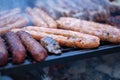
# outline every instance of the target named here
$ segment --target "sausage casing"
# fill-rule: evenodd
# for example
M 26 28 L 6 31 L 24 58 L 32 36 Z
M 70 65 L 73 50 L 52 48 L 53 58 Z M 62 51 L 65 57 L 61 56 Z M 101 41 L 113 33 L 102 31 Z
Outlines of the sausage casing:
M 40 17 L 39 17 L 37 13 L 35 13 L 32 9 L 28 7 L 29 8 L 26 8 L 27 13 L 29 14 L 32 19 L 33 24 L 37 26 L 39 26 L 48 27 L 47 23 Z
M 93 22 L 83 20 L 72 18 L 67 18 L 63 17 L 58 20 L 57 21 L 57 22 L 59 26 L 57 27 L 64 29 L 76 31 L 88 34 L 94 35 L 98 37 L 103 41 L 108 41 L 114 43 L 120 43 L 120 33 L 119 35 L 120 31 L 120 30 L 114 27 L 109 25 L 101 24 Z
M 18 20 L 14 23 L 12 24 L 10 24 L 5 27 L 0 28 L 0 35 L 4 35 L 5 34 L 12 29 L 16 28 L 20 28 L 26 26 L 28 24 L 29 20 L 27 18 L 23 18 Z
M 57 24 L 55 20 L 42 10 L 37 8 L 34 8 L 34 11 L 39 14 L 42 19 L 46 22 L 49 28 L 57 28 Z
M 30 34 L 24 31 L 20 31 L 16 33 L 20 36 L 20 37 L 22 41 L 26 47 L 27 49 L 31 54 L 34 60 L 38 61 L 42 61 L 45 60 L 46 56 L 47 58 L 47 52 L 41 45 L 41 44 L 34 39 L 32 37 Z
M 23 31 L 24 31 L 30 34 L 31 34 L 34 39 L 39 40 L 47 36 L 51 37 L 57 41 L 61 46 L 73 47 L 84 48 L 94 48 L 98 47 L 100 43 L 99 40 L 91 41 L 92 40 L 88 41 L 87 41 L 83 39 L 71 37 L 67 37 L 59 35 L 50 34 L 42 32 L 29 30 L 24 30 L 24 28 Z M 16 32 L 20 31 L 23 29 L 13 29 L 15 30 L 13 30 L 11 31 Z
M 25 30 L 33 30 L 33 31 L 37 31 L 37 32 L 45 32 L 45 33 L 49 33 L 49 34 L 62 35 L 62 36 L 66 36 L 66 37 L 74 37 L 74 38 L 79 38 L 85 41 L 85 42 L 88 42 L 91 41 L 91 44 L 94 43 L 94 40 L 96 43 L 97 41 L 99 42 L 100 41 L 98 37 L 92 35 L 89 35 L 89 34 L 84 34 L 84 33 L 76 32 L 76 31 L 71 31 L 71 30 L 63 30 L 63 29 L 52 29 L 52 28 L 44 28 L 44 27 L 28 26 L 28 27 L 24 27 L 23 29 L 25 29 Z M 92 42 L 93 41 L 93 42 Z
M 5 15 L 0 16 L 0 20 L 3 20 L 10 17 L 11 16 L 13 16 L 21 12 L 21 9 L 19 8 L 15 8 L 5 13 L 3 14 Z
M 8 58 L 8 53 L 6 47 L 2 38 L 0 36 L 0 66 L 7 64 Z
M 0 20 L 0 27 L 4 27 L 10 24 L 13 24 L 14 23 L 22 17 L 21 15 L 18 15 L 14 16 L 10 16 L 10 17 L 3 20 Z
M 26 52 L 25 48 L 22 43 L 19 37 L 18 36 L 18 35 L 13 32 L 8 32 L 6 35 L 6 39 L 10 47 L 10 50 L 12 54 L 12 59 L 13 63 L 17 64 L 20 63 L 24 62 L 24 61 L 26 57 Z

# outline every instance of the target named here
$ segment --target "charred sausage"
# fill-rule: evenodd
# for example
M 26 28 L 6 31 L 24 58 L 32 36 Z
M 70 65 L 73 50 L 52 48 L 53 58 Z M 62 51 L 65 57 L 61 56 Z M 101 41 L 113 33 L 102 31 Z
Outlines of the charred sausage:
M 26 57 L 26 52 L 25 48 L 22 43 L 19 37 L 18 36 L 18 35 L 13 32 L 8 32 L 6 35 L 6 39 L 10 47 L 10 50 L 12 54 L 12 59 L 13 63 L 17 64 L 20 63 L 24 62 L 24 61 Z
M 0 36 L 0 66 L 7 64 L 8 58 L 8 53 L 6 47 L 4 43 L 4 41 Z
M 31 54 L 34 60 L 38 61 L 42 61 L 46 59 L 45 58 L 47 57 L 47 52 L 41 45 L 41 44 L 34 39 L 32 37 L 30 34 L 24 31 L 21 31 L 17 32 L 17 33 L 26 47 L 27 49 Z
M 61 54 L 62 52 L 60 48 L 60 46 L 58 42 L 54 39 L 51 37 L 45 36 L 47 37 L 43 37 L 40 41 L 42 46 L 46 48 L 49 53 L 56 54 Z

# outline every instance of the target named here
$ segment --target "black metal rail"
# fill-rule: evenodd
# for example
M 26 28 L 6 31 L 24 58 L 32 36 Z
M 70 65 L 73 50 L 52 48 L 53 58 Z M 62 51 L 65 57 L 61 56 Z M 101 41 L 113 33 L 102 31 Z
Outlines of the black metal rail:
M 100 46 L 99 48 L 87 50 L 85 49 L 84 51 L 84 49 L 68 48 L 63 49 L 63 53 L 60 55 L 49 55 L 44 62 L 33 62 L 33 60 L 31 59 L 26 59 L 24 63 L 17 65 L 12 64 L 11 61 L 5 66 L 1 67 L 0 68 L 0 72 L 8 71 L 19 70 L 29 70 L 34 69 L 39 67 L 43 68 L 41 67 L 45 67 L 53 65 L 60 64 L 68 62 L 71 62 L 75 60 L 79 60 L 92 57 L 97 56 L 108 54 L 115 53 L 117 52 L 118 54 L 120 51 L 120 45 L 102 45 L 104 46 Z

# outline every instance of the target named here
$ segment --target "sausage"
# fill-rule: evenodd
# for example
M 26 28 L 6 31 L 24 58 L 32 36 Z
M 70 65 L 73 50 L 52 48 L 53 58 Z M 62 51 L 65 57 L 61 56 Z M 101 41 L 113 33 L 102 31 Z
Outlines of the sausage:
M 20 8 L 17 8 L 13 9 L 1 16 L 0 15 L 0 20 L 3 20 L 10 17 L 11 16 L 13 16 L 19 13 L 20 13 L 21 9 L 20 11 Z
M 23 18 L 21 19 L 16 21 L 15 23 L 11 24 L 10 24 L 5 27 L 0 28 L 0 35 L 4 35 L 5 34 L 12 29 L 16 28 L 20 28 L 26 26 L 28 24 L 29 20 L 27 18 Z
M 120 33 L 119 35 L 120 31 L 120 30 L 114 27 L 109 25 L 101 24 L 93 22 L 83 20 L 72 18 L 67 18 L 64 17 L 60 18 L 58 21 L 57 19 L 58 26 L 59 24 L 58 28 L 60 28 L 70 30 L 76 31 L 84 33 L 93 35 L 98 37 L 103 41 L 108 41 L 114 43 L 120 43 Z
M 70 10 L 66 8 L 66 5 L 62 4 L 62 5 L 58 3 L 56 3 L 56 0 L 55 1 L 51 0 L 47 0 L 46 3 L 53 9 L 59 13 L 60 13 L 61 16 L 69 16 L 70 12 Z
M 32 19 L 33 24 L 37 26 L 39 26 L 48 27 L 47 23 L 40 17 L 39 17 L 37 13 L 35 13 L 32 9 L 28 7 L 29 8 L 26 8 L 27 13 L 29 14 Z
M 7 64 L 8 60 L 8 53 L 6 47 L 4 43 L 4 41 L 0 36 L 0 66 L 2 66 L 6 64 Z
M 24 31 L 21 31 L 17 32 L 17 33 L 26 47 L 27 49 L 31 54 L 34 60 L 39 61 L 44 61 L 47 56 L 47 52 L 41 45 L 41 44 L 34 39 L 32 37 L 30 34 Z
M 17 34 L 16 34 L 13 32 L 9 32 L 5 35 L 6 37 L 6 39 L 10 47 L 10 50 L 12 54 L 12 59 L 13 63 L 17 64 L 20 63 L 24 62 L 24 61 L 26 57 L 26 50 L 21 41 Z
M 99 41 L 98 42 L 100 41 L 98 37 L 91 35 L 78 32 L 68 30 L 56 29 L 47 28 L 41 27 L 31 26 L 27 26 L 29 27 L 24 27 L 25 30 L 31 30 L 36 31 L 43 32 L 51 34 L 60 35 L 68 37 L 72 37 L 76 38 L 74 37 L 79 38 L 85 40 L 86 42 L 91 41 L 93 43 L 92 41 L 97 41 L 95 42 Z
M 9 10 L 5 10 L 3 11 L 0 12 L 0 17 L 9 13 Z
M 17 32 L 21 30 L 22 30 L 30 34 L 31 34 L 34 39 L 39 40 L 47 36 L 50 37 L 51 37 L 57 41 L 61 46 L 71 47 L 84 48 L 95 48 L 99 46 L 100 42 L 97 40 L 89 40 L 89 41 L 86 39 L 77 38 L 71 37 L 67 37 L 59 35 L 50 34 L 42 32 L 29 30 L 21 29 L 15 29 L 11 31 L 16 32 Z
M 37 8 L 32 9 L 37 13 L 38 13 L 41 18 L 46 22 L 49 28 L 57 28 L 57 24 L 55 20 L 42 10 Z
M 109 17 L 106 22 L 106 23 L 117 27 L 118 28 L 120 28 L 120 16 L 117 16 L 113 17 Z
M 57 11 L 53 8 L 51 7 L 49 2 L 47 0 L 45 5 L 44 3 L 44 6 L 42 6 L 46 8 L 45 9 L 43 8 L 44 11 L 46 9 L 46 13 L 47 11 L 48 13 L 52 18 L 56 20 L 63 15 L 58 11 Z M 48 7 L 45 7 L 47 4 Z M 53 5 L 52 4 L 52 6 L 53 6 Z
M 0 27 L 4 27 L 8 25 L 13 23 L 22 18 L 22 16 L 21 15 L 18 15 L 14 16 L 10 16 L 10 17 L 3 20 L 0 20 Z
M 40 40 L 42 46 L 46 48 L 49 53 L 56 54 L 61 54 L 62 52 L 60 48 L 60 46 L 58 42 L 52 38 L 47 36 L 43 38 Z

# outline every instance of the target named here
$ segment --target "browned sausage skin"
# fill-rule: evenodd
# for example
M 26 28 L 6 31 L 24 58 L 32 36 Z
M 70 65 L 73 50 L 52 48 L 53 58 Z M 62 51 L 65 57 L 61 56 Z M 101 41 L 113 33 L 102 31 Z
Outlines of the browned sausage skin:
M 6 64 L 7 64 L 8 58 L 8 53 L 6 47 L 2 38 L 0 36 L 0 66 L 2 66 Z
M 76 34 L 77 32 L 70 31 L 71 32 L 69 36 L 68 32 L 69 34 L 69 31 L 64 31 L 66 30 L 63 31 L 67 33 L 63 34 L 65 33 L 60 33 L 61 30 L 59 29 L 57 30 L 60 35 L 52 34 L 41 31 L 38 30 L 37 32 L 37 30 L 33 28 L 32 30 L 31 26 L 28 30 L 28 28 L 17 29 L 13 29 L 10 31 L 15 32 L 17 32 L 22 30 L 29 33 L 30 34 L 31 34 L 34 39 L 39 40 L 44 37 L 47 36 L 51 37 L 57 41 L 61 46 L 73 47 L 84 48 L 95 48 L 99 46 L 100 42 L 99 38 L 94 36 L 85 34 L 81 35 L 81 38 L 80 35 L 79 36 L 75 36 Z M 73 34 L 74 32 L 75 34 L 75 35 Z M 85 37 L 83 36 L 86 35 Z
M 10 16 L 10 17 L 3 20 L 0 20 L 0 28 L 3 27 L 8 26 L 6 25 L 12 24 L 19 20 L 23 18 L 23 16 L 19 14 L 18 15 Z
M 86 49 L 91 48 L 95 48 L 99 46 L 100 42 L 99 43 L 99 38 L 94 38 L 90 40 L 89 39 L 85 39 L 74 37 L 68 37 L 60 35 L 50 34 L 43 32 L 36 31 L 32 30 L 18 29 L 14 29 L 10 31 L 15 32 L 17 32 L 22 30 L 30 34 L 31 34 L 31 35 L 34 39 L 39 40 L 44 37 L 47 36 L 51 37 L 57 41 L 61 46 L 74 47 L 82 48 Z
M 20 63 L 24 62 L 24 61 L 26 57 L 26 52 L 25 48 L 22 43 L 20 39 L 17 34 L 16 34 L 12 32 L 8 32 L 6 35 L 6 39 L 10 47 L 10 50 L 12 54 L 13 59 L 12 57 L 13 61 L 13 63 L 17 64 Z
M 20 19 L 15 22 L 16 23 L 10 24 L 5 27 L 0 28 L 0 35 L 3 35 L 10 31 L 11 29 L 20 28 L 21 28 L 27 25 L 29 21 L 27 18 L 24 17 Z
M 6 13 L 2 13 L 4 14 L 0 16 L 0 20 L 3 20 L 10 17 L 11 16 L 13 16 L 21 12 L 21 9 L 19 8 L 15 8 L 9 11 L 4 12 Z
M 49 28 L 57 28 L 57 24 L 56 21 L 45 12 L 43 10 L 36 8 L 32 9 L 37 13 L 38 13 L 41 18 L 46 22 Z
M 30 16 L 34 25 L 39 26 L 41 26 L 48 27 L 47 23 L 35 12 L 30 8 L 28 8 L 30 7 L 26 8 L 26 11 Z
M 120 33 L 119 35 L 120 31 L 120 30 L 110 25 L 102 24 L 89 21 L 82 20 L 74 18 L 68 17 L 61 17 L 58 21 L 57 19 L 58 26 L 59 24 L 58 28 L 69 30 L 71 30 L 80 32 L 96 36 L 100 38 L 100 40 L 104 41 L 108 41 L 116 44 L 119 43 L 120 43 Z
M 32 37 L 30 34 L 24 31 L 21 31 L 17 32 L 17 33 L 26 47 L 27 49 L 31 54 L 34 60 L 39 61 L 44 61 L 47 56 L 47 52 L 41 45 L 41 44 L 34 39 Z

